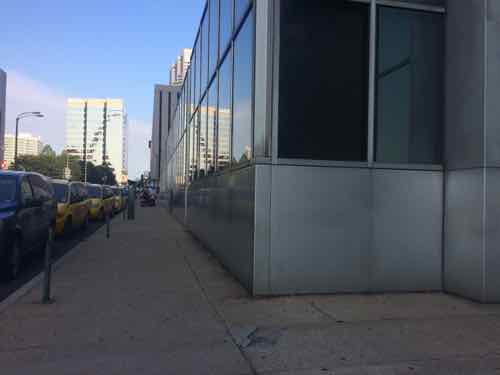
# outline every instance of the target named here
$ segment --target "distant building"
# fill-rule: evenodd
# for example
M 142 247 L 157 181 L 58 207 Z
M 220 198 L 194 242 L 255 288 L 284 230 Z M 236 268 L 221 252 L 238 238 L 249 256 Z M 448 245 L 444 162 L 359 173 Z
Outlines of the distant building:
M 66 126 L 66 150 L 69 154 L 91 162 L 96 165 L 101 165 L 108 162 L 114 170 L 117 182 L 124 183 L 128 180 L 128 154 L 127 117 L 122 99 L 92 99 L 70 98 L 67 101 Z
M 5 133 L 5 124 L 6 102 L 6 86 L 7 76 L 4 71 L 0 69 L 0 161 L 1 163 L 4 159 L 5 143 L 4 139 Z
M 164 160 L 167 135 L 172 126 L 172 116 L 177 105 L 178 94 L 181 86 L 163 85 L 155 85 L 154 100 L 153 117 L 152 136 L 150 144 L 150 170 L 149 174 L 151 179 L 156 186 L 163 185 L 160 176 L 165 176 L 163 169 L 167 164 L 161 162 Z M 162 180 L 166 185 L 166 177 Z
M 183 49 L 180 54 L 177 58 L 175 63 L 171 65 L 170 72 L 170 85 L 180 85 L 182 84 L 190 63 L 192 51 L 191 49 Z
M 38 155 L 42 152 L 43 144 L 40 137 L 33 135 L 29 133 L 19 133 L 18 138 L 18 156 L 25 155 Z M 14 162 L 15 150 L 15 134 L 5 134 L 5 138 L 4 142 L 5 148 L 4 156 L 8 167 Z

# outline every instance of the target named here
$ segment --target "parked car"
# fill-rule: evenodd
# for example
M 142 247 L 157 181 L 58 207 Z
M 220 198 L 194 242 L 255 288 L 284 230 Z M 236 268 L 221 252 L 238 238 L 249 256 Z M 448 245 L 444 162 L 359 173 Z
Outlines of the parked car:
M 22 265 L 22 257 L 31 251 L 43 250 L 54 229 L 56 217 L 56 202 L 51 184 L 45 177 L 37 173 L 4 171 L 0 171 L 0 275 L 7 279 L 13 279 L 17 277 Z
M 114 212 L 115 202 L 115 198 L 114 193 L 111 187 L 104 184 L 103 189 L 103 202 L 105 210 L 105 213 L 108 215 L 113 216 Z
M 53 180 L 52 183 L 58 203 L 57 208 L 56 231 L 56 235 L 70 235 L 74 229 L 81 228 L 87 228 L 90 216 L 90 202 L 87 190 L 84 184 L 80 182 L 69 182 L 62 180 Z
M 95 220 L 104 220 L 106 216 L 107 212 L 105 212 L 104 202 L 103 197 L 103 188 L 101 185 L 91 184 L 86 184 L 86 188 L 88 193 L 90 204 L 89 213 L 90 219 Z
M 114 212 L 117 213 L 121 211 L 122 209 L 122 198 L 121 191 L 119 187 L 112 187 L 113 192 L 115 199 Z
M 122 199 L 122 209 L 124 209 L 128 206 L 129 192 L 128 187 L 123 187 L 122 189 L 121 187 Z

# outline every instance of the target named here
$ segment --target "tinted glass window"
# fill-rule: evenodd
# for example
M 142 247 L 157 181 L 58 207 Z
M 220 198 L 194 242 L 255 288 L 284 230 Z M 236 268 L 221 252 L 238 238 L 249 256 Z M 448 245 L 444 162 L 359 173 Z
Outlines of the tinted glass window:
M 376 151 L 376 160 L 380 162 L 399 163 L 438 164 L 442 162 L 441 149 L 443 118 L 443 95 L 444 19 L 442 15 L 384 7 L 379 7 L 377 80 Z
M 199 76 L 195 74 L 192 78 L 191 82 L 191 86 L 194 93 L 193 99 L 194 101 L 194 106 L 199 100 L 199 87 L 200 83 L 199 80 Z M 197 72 L 199 68 L 199 62 L 198 43 L 193 51 L 193 55 L 192 59 L 193 65 L 192 67 L 193 71 Z
M 215 148 L 216 144 L 215 141 L 215 132 L 217 124 L 217 119 L 216 115 L 217 107 L 217 79 L 214 79 L 210 87 L 208 92 L 207 119 L 207 170 L 209 174 L 215 172 Z
M 208 104 L 206 95 L 201 104 L 200 111 L 200 123 L 199 146 L 199 174 L 202 178 L 206 174 L 207 166 L 207 106 Z
M 31 175 L 29 178 L 31 183 L 34 195 L 36 199 L 47 200 L 51 199 L 51 194 L 48 189 L 46 182 L 40 177 L 35 175 Z
M 251 13 L 240 30 L 235 40 L 234 47 L 234 69 L 233 114 L 233 143 L 232 150 L 234 163 L 246 162 L 251 159 L 252 154 L 251 147 L 252 102 L 253 92 L 253 38 L 254 32 L 253 17 Z
M 22 182 L 21 183 L 21 197 L 23 202 L 26 202 L 33 199 L 33 194 L 31 186 L 27 179 L 28 178 L 23 178 Z
M 16 192 L 16 180 L 14 177 L 6 176 L 2 176 L 0 179 L 0 202 L 10 202 L 15 200 Z
M 201 92 L 203 94 L 207 86 L 208 80 L 208 70 L 209 66 L 208 61 L 209 61 L 208 54 L 209 34 L 209 30 L 208 11 L 204 18 L 202 25 L 202 48 L 200 68 L 201 80 L 202 83 Z
M 231 37 L 233 24 L 233 0 L 220 0 L 220 45 L 221 57 L 227 48 Z
M 242 19 L 249 6 L 250 2 L 250 0 L 235 0 L 235 25 L 237 26 Z
M 66 203 L 68 199 L 68 185 L 63 184 L 53 183 L 54 192 L 58 202 L 61 203 Z
M 232 52 L 231 50 L 223 62 L 219 71 L 219 91 L 218 114 L 218 125 L 217 168 L 220 169 L 226 169 L 230 162 L 231 133 L 232 111 Z
M 279 140 L 278 149 L 279 157 L 286 158 L 350 161 L 367 161 L 367 120 L 369 40 L 369 6 L 342 0 L 281 0 L 280 47 Z
M 209 78 L 213 74 L 218 61 L 218 51 L 219 53 L 218 44 L 218 39 L 219 17 L 218 13 L 219 0 L 210 0 L 209 3 L 210 25 L 209 44 Z
M 98 186 L 87 186 L 87 188 L 88 194 L 90 198 L 101 198 L 102 196 L 102 191 L 100 187 Z

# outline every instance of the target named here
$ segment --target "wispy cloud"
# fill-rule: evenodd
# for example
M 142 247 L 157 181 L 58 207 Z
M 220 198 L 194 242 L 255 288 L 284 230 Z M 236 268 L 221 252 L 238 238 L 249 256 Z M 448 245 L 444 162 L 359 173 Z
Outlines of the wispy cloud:
M 151 125 L 144 121 L 129 119 L 128 134 L 128 145 L 129 153 L 128 160 L 129 178 L 134 179 L 139 177 L 145 170 L 149 170 L 150 152 L 149 153 L 148 143 L 151 137 Z
M 7 74 L 6 123 L 6 132 L 14 132 L 15 126 L 15 117 L 20 113 L 30 111 L 39 111 L 45 114 L 45 119 L 36 119 L 28 118 L 24 119 L 20 125 L 20 132 L 28 132 L 42 137 L 43 142 L 49 144 L 59 151 L 64 147 L 65 121 L 65 102 L 66 98 L 64 94 L 44 83 L 33 79 L 19 72 L 10 70 Z

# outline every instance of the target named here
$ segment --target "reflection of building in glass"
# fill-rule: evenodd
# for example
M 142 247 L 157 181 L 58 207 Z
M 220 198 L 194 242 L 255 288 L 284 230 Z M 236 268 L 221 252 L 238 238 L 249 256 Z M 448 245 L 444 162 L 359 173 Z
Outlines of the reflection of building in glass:
M 231 132 L 231 110 L 226 108 L 219 108 L 218 117 L 217 150 L 217 169 L 226 169 L 230 164 Z
M 123 99 L 89 99 L 69 98 L 67 102 L 66 121 L 66 150 L 69 154 L 98 165 L 108 163 L 113 169 L 118 183 L 125 183 L 128 178 L 127 166 L 128 162 L 128 154 L 127 121 Z
M 27 155 L 39 155 L 43 148 L 43 144 L 40 137 L 32 135 L 28 133 L 19 133 L 18 138 L 18 156 Z M 7 161 L 7 165 L 10 166 L 14 162 L 15 148 L 15 134 L 5 134 L 5 160 Z

